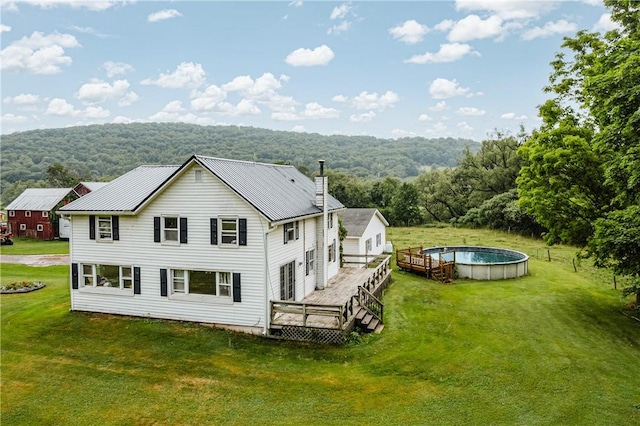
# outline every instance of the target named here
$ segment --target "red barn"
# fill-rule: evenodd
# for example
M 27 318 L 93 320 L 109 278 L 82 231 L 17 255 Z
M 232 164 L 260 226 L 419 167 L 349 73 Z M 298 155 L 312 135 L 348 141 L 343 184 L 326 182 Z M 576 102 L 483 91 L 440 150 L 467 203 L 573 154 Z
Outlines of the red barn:
M 15 237 L 27 237 L 45 240 L 50 240 L 58 237 L 58 229 L 59 217 L 54 212 L 60 207 L 78 198 L 72 188 L 28 188 L 11 203 L 7 207 L 9 229 Z

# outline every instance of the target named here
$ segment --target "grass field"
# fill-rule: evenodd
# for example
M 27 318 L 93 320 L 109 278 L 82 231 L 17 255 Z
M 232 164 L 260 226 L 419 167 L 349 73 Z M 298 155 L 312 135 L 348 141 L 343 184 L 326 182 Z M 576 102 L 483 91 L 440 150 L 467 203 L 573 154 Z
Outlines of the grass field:
M 68 241 L 62 240 L 44 241 L 36 239 L 19 237 L 21 238 L 13 238 L 14 244 L 12 245 L 6 245 L 0 246 L 0 253 L 8 255 L 20 255 L 43 254 L 69 254 L 69 245 Z
M 446 228 L 392 228 L 388 235 L 396 247 L 464 244 L 509 247 L 530 254 L 529 276 L 514 280 L 487 282 L 460 280 L 447 286 L 395 270 L 393 283 L 384 296 L 386 330 L 340 348 L 268 340 L 185 323 L 69 312 L 68 267 L 40 268 L 2 264 L 2 282 L 26 279 L 46 281 L 47 288 L 23 295 L 2 295 L 2 402 L 2 425 L 75 424 L 149 425 L 153 424 L 322 425 L 439 425 L 484 424 L 525 425 L 640 425 L 640 323 L 629 317 L 619 291 L 613 289 L 611 275 L 592 268 L 584 261 L 573 270 L 574 247 L 545 247 L 541 241 L 496 232 Z

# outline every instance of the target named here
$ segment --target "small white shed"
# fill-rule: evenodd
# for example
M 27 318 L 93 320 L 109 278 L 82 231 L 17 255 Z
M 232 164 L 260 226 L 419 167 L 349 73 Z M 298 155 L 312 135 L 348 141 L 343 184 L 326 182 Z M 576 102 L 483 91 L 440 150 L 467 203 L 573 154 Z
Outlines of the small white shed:
M 367 256 L 374 256 L 382 254 L 385 250 L 386 234 L 386 228 L 389 224 L 382 214 L 376 208 L 349 208 L 339 213 L 339 217 L 343 225 L 347 231 L 347 237 L 342 241 L 344 259 L 346 263 L 354 263 L 357 265 L 364 266 L 368 260 Z

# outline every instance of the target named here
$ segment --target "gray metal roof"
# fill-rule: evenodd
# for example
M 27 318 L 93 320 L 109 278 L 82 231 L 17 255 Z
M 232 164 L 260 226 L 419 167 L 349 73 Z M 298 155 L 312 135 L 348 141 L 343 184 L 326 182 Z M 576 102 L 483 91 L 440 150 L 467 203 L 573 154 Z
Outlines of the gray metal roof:
M 140 166 L 121 176 L 98 189 L 89 193 L 60 209 L 60 211 L 69 213 L 93 211 L 100 212 L 133 212 L 165 182 L 170 176 L 178 170 L 180 166 Z
M 228 186 L 272 222 L 276 222 L 321 213 L 321 209 L 315 206 L 315 183 L 293 166 L 242 161 L 200 156 L 194 156 L 196 161 L 220 179 Z M 338 200 L 329 195 L 327 201 L 329 212 L 345 208 Z
M 91 191 L 94 191 L 108 184 L 110 182 L 79 182 Z
M 92 192 L 60 209 L 63 212 L 86 212 L 90 211 L 113 212 L 134 212 L 172 177 L 196 162 L 216 176 L 225 184 L 273 223 L 305 216 L 320 214 L 322 210 L 315 206 L 315 183 L 292 166 L 242 161 L 200 156 L 193 156 L 181 166 L 141 166 L 129 172 L 96 191 Z M 329 211 L 341 210 L 345 207 L 329 194 L 327 202 Z
M 369 224 L 374 215 L 378 214 L 384 224 L 388 226 L 388 222 L 386 220 L 378 210 L 374 208 L 349 208 L 339 213 L 339 216 L 342 221 L 342 225 L 347 229 L 347 237 L 361 237 Z
M 65 198 L 72 190 L 72 188 L 28 188 L 5 208 L 8 210 L 22 210 L 45 211 L 49 211 L 55 208 L 57 204 Z

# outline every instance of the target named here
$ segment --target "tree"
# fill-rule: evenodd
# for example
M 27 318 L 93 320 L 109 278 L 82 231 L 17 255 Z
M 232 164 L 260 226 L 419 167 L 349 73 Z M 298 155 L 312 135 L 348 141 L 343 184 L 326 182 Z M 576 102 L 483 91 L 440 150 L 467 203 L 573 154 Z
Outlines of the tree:
M 630 255 L 638 259 L 639 234 L 638 219 L 640 200 L 640 74 L 640 3 L 636 0 L 605 0 L 605 5 L 611 9 L 611 20 L 620 27 L 604 34 L 582 31 L 572 38 L 566 38 L 562 46 L 570 54 L 558 53 L 552 63 L 553 71 L 546 92 L 555 96 L 540 108 L 543 124 L 524 145 L 520 152 L 531 164 L 522 169 L 518 182 L 521 203 L 541 223 L 549 228 L 548 240 L 585 244 L 596 265 L 603 267 L 612 266 L 614 270 L 631 278 L 633 285 L 627 292 L 638 294 L 640 290 L 640 261 L 629 261 Z
M 47 178 L 48 182 L 52 187 L 67 188 L 73 187 L 82 181 L 92 180 L 90 173 L 86 170 L 79 171 L 68 168 L 62 164 L 57 162 L 47 168 Z
M 399 223 L 406 226 L 410 226 L 422 222 L 422 216 L 419 207 L 419 192 L 413 184 L 405 182 L 401 184 L 393 200 L 391 220 L 395 223 Z

